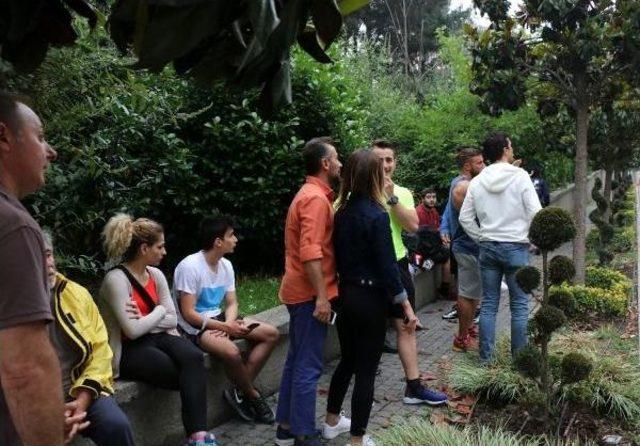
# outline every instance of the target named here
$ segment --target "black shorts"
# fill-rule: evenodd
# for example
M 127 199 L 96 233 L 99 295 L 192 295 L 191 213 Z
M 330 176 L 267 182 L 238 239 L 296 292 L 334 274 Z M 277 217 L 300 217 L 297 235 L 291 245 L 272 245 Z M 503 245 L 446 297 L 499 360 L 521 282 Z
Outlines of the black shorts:
M 400 272 L 400 279 L 408 295 L 408 299 L 415 312 L 415 290 L 409 268 L 408 258 L 405 257 L 397 261 Z M 389 309 L 388 316 L 391 318 L 400 319 L 404 319 L 405 315 L 402 305 L 398 304 L 389 304 Z
M 179 325 L 178 328 L 182 335 L 191 341 L 197 346 L 200 347 L 200 339 L 206 330 L 198 330 L 198 333 L 192 334 L 185 332 Z M 223 311 L 220 315 L 210 318 L 216 320 L 220 322 L 226 322 L 226 316 Z M 238 315 L 236 319 L 238 320 L 242 320 L 243 316 Z M 230 337 L 230 340 L 237 340 L 233 337 Z

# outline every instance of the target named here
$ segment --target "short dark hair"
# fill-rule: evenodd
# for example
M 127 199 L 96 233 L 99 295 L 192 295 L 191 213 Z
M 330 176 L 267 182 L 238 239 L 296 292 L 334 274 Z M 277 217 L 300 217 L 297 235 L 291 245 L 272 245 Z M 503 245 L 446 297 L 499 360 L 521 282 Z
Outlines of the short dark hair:
M 424 189 L 423 189 L 420 196 L 423 198 L 426 194 L 435 194 L 436 192 L 434 188 L 433 187 L 429 187 Z
M 394 143 L 388 140 L 382 139 L 376 139 L 372 142 L 372 146 L 375 150 L 375 148 L 387 149 L 391 149 L 394 153 L 394 156 L 397 150 L 397 145 Z
M 14 132 L 19 130 L 22 122 L 18 112 L 18 104 L 22 103 L 26 105 L 30 105 L 30 99 L 25 96 L 0 90 L 0 122 L 4 123 Z
M 484 140 L 483 145 L 483 155 L 491 164 L 502 158 L 505 149 L 508 145 L 509 138 L 507 134 L 503 132 L 496 132 L 491 134 Z
M 473 147 L 458 147 L 456 150 L 456 166 L 460 169 L 472 158 L 477 156 L 482 155 L 482 151 L 480 149 Z
M 211 250 L 216 239 L 223 239 L 227 231 L 235 226 L 232 221 L 228 216 L 217 216 L 213 217 L 206 217 L 200 222 L 198 235 L 200 248 L 205 251 Z
M 320 171 L 322 159 L 326 158 L 328 151 L 328 146 L 336 147 L 334 140 L 330 137 L 322 136 L 324 137 L 317 137 L 310 140 L 306 143 L 303 149 L 303 157 L 305 168 L 306 175 L 315 175 Z

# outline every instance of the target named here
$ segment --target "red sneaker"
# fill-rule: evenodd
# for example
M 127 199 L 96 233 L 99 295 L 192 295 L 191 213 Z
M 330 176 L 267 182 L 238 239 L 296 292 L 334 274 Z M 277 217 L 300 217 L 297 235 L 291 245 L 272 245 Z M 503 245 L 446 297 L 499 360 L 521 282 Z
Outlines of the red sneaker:
M 464 337 L 456 336 L 454 338 L 452 350 L 458 352 L 466 352 L 472 350 L 478 350 L 478 342 L 467 333 Z
M 476 340 L 479 338 L 479 329 L 478 325 L 474 324 L 469 328 L 468 333 L 469 336 Z

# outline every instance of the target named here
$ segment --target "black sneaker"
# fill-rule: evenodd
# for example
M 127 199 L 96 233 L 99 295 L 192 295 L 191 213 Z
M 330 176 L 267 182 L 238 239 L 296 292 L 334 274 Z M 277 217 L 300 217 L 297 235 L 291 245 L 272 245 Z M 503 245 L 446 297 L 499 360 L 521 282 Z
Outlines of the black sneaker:
M 234 388 L 230 390 L 228 389 L 223 392 L 224 399 L 228 402 L 238 415 L 241 418 L 246 421 L 254 421 L 254 414 L 251 405 L 248 400 L 241 392 Z
M 276 432 L 276 436 L 275 443 L 276 446 L 294 446 L 295 441 L 296 437 L 289 430 L 285 429 L 278 425 Z
M 322 442 L 320 440 L 319 436 L 315 435 L 311 436 L 306 436 L 306 437 L 302 439 L 297 437 L 294 443 L 295 446 L 324 446 Z
M 454 305 L 450 310 L 446 312 L 442 315 L 442 319 L 447 320 L 454 320 L 458 318 L 458 312 L 457 305 Z
M 254 420 L 261 423 L 269 424 L 273 424 L 275 420 L 275 416 L 272 410 L 262 395 L 259 395 L 258 397 L 249 401 L 254 414 Z

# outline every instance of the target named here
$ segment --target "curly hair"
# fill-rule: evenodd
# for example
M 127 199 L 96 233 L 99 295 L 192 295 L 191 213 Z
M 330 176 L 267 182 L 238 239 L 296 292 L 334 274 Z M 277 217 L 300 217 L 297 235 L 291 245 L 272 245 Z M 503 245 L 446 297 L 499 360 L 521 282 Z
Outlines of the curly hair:
M 152 245 L 159 240 L 164 231 L 162 226 L 158 223 L 152 220 L 145 218 L 139 218 L 135 220 L 129 214 L 119 213 L 112 217 L 105 226 L 102 232 L 103 246 L 108 260 L 112 262 L 129 261 L 135 259 L 142 244 Z

